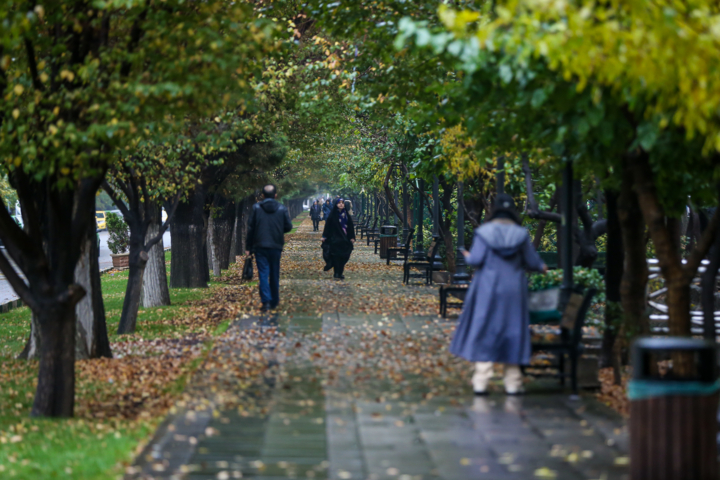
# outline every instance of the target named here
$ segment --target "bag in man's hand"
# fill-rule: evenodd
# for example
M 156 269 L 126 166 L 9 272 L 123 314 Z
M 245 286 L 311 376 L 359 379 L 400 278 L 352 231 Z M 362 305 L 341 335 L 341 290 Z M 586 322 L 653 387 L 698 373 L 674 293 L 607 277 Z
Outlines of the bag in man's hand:
M 246 257 L 245 262 L 243 268 L 242 279 L 246 281 L 252 281 L 254 274 L 253 264 L 252 262 L 253 258 L 252 254 Z

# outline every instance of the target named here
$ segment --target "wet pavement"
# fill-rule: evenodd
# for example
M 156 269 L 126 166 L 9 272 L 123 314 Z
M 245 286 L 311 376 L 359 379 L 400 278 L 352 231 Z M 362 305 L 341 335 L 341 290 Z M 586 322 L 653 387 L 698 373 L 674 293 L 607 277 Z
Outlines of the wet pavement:
M 519 398 L 502 395 L 499 371 L 489 397 L 473 397 L 469 382 L 473 366 L 447 353 L 455 321 L 437 317 L 437 287 L 403 286 L 401 266 L 386 266 L 364 243 L 357 246 L 343 281 L 334 281 L 331 273 L 323 273 L 319 238 L 307 220 L 289 239 L 282 261 L 281 306 L 275 316 L 242 316 L 216 342 L 176 406 L 128 473 L 127 478 L 164 478 L 211 479 L 254 478 L 267 480 L 292 478 L 425 480 L 430 479 L 627 479 L 627 436 L 625 424 L 617 415 L 586 394 L 575 400 L 554 382 L 527 380 L 528 394 Z

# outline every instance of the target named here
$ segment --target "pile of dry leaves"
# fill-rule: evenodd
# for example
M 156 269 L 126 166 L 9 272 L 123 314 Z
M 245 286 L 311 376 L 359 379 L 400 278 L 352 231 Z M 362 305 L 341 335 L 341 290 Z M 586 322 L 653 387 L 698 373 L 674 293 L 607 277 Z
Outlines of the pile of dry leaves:
M 625 417 L 629 417 L 629 401 L 627 397 L 627 384 L 630 376 L 627 370 L 622 372 L 621 385 L 616 385 L 614 381 L 614 374 L 612 368 L 605 368 L 600 370 L 599 375 L 601 385 L 601 389 L 597 396 L 598 400 L 617 411 Z

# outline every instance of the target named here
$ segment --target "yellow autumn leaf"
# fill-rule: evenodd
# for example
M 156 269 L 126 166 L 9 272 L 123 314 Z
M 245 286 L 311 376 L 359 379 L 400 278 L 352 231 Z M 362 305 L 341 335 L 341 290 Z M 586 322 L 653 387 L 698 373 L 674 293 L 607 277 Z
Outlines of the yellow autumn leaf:
M 71 82 L 73 81 L 75 77 L 74 73 L 68 70 L 62 70 L 60 73 L 60 78 L 64 80 L 66 79 L 67 80 Z
M 20 113 L 19 109 L 15 108 L 12 112 L 12 116 L 15 120 L 16 119 L 19 117 Z
M 15 85 L 13 90 L 15 94 L 15 95 L 19 96 L 23 94 L 24 90 L 24 88 L 22 85 L 18 84 L 16 85 Z
M 534 473 L 534 476 L 538 478 L 547 479 L 552 479 L 557 478 L 557 473 L 554 471 L 546 467 L 541 467 L 543 468 L 536 469 Z

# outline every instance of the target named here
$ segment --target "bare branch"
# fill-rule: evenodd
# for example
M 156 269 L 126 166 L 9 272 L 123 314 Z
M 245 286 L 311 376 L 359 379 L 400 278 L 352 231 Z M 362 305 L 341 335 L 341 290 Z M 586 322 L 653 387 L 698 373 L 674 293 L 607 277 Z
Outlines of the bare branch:
M 561 224 L 562 218 L 561 214 L 551 212 L 541 211 L 534 195 L 532 176 L 527 153 L 522 153 L 522 168 L 525 176 L 527 200 L 526 209 L 526 213 L 530 218 L 549 221 Z
M 144 250 L 148 251 L 157 243 L 163 238 L 164 234 L 169 226 L 171 220 L 178 206 L 181 195 L 182 194 L 178 193 L 175 198 L 167 218 L 165 222 L 161 226 L 158 235 L 151 239 L 150 241 L 146 242 Z
M 105 180 L 102 183 L 102 187 L 110 197 L 113 201 L 113 202 L 123 214 L 123 216 L 131 215 L 126 205 L 121 201 L 114 188 Z
M 391 164 L 388 169 L 384 182 L 384 188 L 387 200 L 390 206 L 393 211 L 401 221 L 404 226 L 405 223 L 405 219 L 396 204 L 393 196 L 389 186 L 389 180 L 396 165 L 395 164 Z
M 34 47 L 30 39 L 25 35 L 24 42 L 26 52 L 28 59 L 28 63 L 29 67 L 34 88 L 40 92 L 44 91 L 44 86 L 39 77 L 38 72 L 36 60 Z
M 31 291 L 29 287 L 21 277 L 17 273 L 8 259 L 3 252 L 0 251 L 0 269 L 14 290 L 22 300 L 26 304 L 34 311 L 39 311 L 39 306 L 35 301 Z

